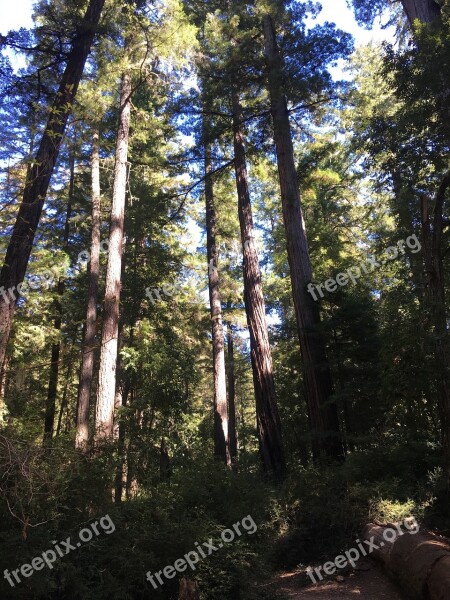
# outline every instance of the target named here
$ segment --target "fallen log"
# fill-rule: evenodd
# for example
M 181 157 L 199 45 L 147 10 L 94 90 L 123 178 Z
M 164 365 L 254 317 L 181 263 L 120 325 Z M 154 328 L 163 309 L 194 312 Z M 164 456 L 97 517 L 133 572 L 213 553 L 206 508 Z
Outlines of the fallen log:
M 410 597 L 415 600 L 450 600 L 450 546 L 447 539 L 436 535 L 428 531 L 402 527 L 398 524 L 388 524 L 384 525 L 371 523 L 364 528 L 363 537 L 371 545 L 371 556 L 381 562 L 391 576 Z

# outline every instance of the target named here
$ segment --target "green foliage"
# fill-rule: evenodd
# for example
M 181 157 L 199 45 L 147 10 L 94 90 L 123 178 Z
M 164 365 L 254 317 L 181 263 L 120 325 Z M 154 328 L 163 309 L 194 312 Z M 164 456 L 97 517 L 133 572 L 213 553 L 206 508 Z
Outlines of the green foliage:
M 433 327 L 427 310 L 423 252 L 408 253 L 361 277 L 356 283 L 325 294 L 319 305 L 340 421 L 348 451 L 345 465 L 312 464 L 309 424 L 269 115 L 261 20 L 268 10 L 273 14 L 286 76 L 280 83 L 288 97 L 298 178 L 315 282 L 322 283 L 414 234 L 421 240 L 420 197 L 433 197 L 448 168 L 449 137 L 450 26 L 448 2 L 444 5 L 442 23 L 416 29 L 414 46 L 359 47 L 348 63 L 351 84 L 334 83 L 328 69 L 352 51 L 352 39 L 333 25 L 307 25 L 320 9 L 313 3 L 256 2 L 248 3 L 174 1 L 109 3 L 82 85 L 45 208 L 27 276 L 29 283 L 51 277 L 54 283 L 30 291 L 19 301 L 7 361 L 0 377 L 7 415 L 0 429 L 0 571 L 14 569 L 108 513 L 117 528 L 112 535 L 102 535 L 12 589 L 3 578 L 0 595 L 11 600 L 106 600 L 175 599 L 178 591 L 178 577 L 155 591 L 144 574 L 159 571 L 210 538 L 218 543 L 221 532 L 250 514 L 259 528 L 254 535 L 245 534 L 198 564 L 188 575 L 199 582 L 202 600 L 276 598 L 268 582 L 274 568 L 291 568 L 328 560 L 353 546 L 367 520 L 396 521 L 413 514 L 423 525 L 445 530 L 450 524 L 448 493 L 442 464 L 436 382 L 440 372 L 433 359 Z M 93 132 L 100 131 L 102 240 L 108 237 L 117 129 L 119 77 L 125 67 L 132 73 L 133 90 L 120 316 L 120 358 L 117 365 L 117 439 L 81 454 L 73 449 L 82 330 L 86 316 L 87 266 L 78 256 L 89 249 L 91 198 L 90 152 Z M 2 248 L 14 220 L 27 169 L 63 64 L 64 57 L 85 2 L 38 2 L 35 28 L 0 38 L 1 47 L 26 45 L 29 64 L 24 72 L 14 74 L 7 58 L 0 54 L 1 136 Z M 269 320 L 278 400 L 289 472 L 288 480 L 275 489 L 261 477 L 251 365 L 242 286 L 242 254 L 233 168 L 230 89 L 239 84 L 244 109 L 250 188 Z M 207 120 L 213 157 L 221 290 L 226 333 L 233 326 L 239 456 L 232 471 L 212 462 L 213 401 L 211 335 L 204 240 L 203 127 Z M 51 444 L 42 445 L 43 416 L 48 390 L 51 347 L 61 342 L 57 403 L 57 428 Z M 358 19 L 368 25 L 387 3 L 353 0 Z M 449 214 L 445 203 L 442 247 L 446 290 L 448 295 Z M 58 278 L 64 279 L 61 331 L 54 328 Z M 178 291 L 152 303 L 145 292 L 175 282 Z M 106 253 L 101 256 L 98 330 L 101 325 Z M 72 204 L 67 248 L 61 244 L 69 192 Z M 163 439 L 173 475 L 166 479 L 160 464 Z M 69 191 L 68 166 L 75 157 L 75 186 Z
M 437 481 L 430 487 L 434 472 L 433 461 L 423 461 L 424 446 L 418 444 L 407 448 L 399 446 L 386 448 L 390 441 L 386 439 L 373 444 L 373 449 L 351 455 L 344 466 L 320 464 L 310 467 L 297 466 L 292 472 L 281 493 L 279 506 L 284 507 L 281 517 L 280 535 L 272 557 L 276 565 L 284 568 L 305 567 L 330 560 L 354 546 L 365 524 L 375 521 L 385 523 L 394 522 L 412 516 L 423 526 L 430 522 L 429 517 L 436 500 L 435 494 L 439 488 Z
M 261 595 L 253 586 L 267 578 L 267 543 L 278 527 L 276 493 L 256 476 L 248 473 L 234 474 L 205 459 L 197 458 L 195 462 L 185 463 L 183 470 L 177 470 L 170 482 L 153 487 L 140 497 L 115 507 L 108 498 L 108 483 L 113 465 L 105 454 L 88 458 L 60 447 L 49 452 L 37 449 L 28 450 L 26 458 L 18 449 L 10 454 L 15 467 L 27 467 L 16 481 L 23 489 L 10 485 L 15 478 L 11 468 L 5 496 L 11 502 L 1 504 L 2 525 L 0 536 L 8 551 L 0 561 L 0 569 L 13 569 L 52 547 L 51 540 L 64 540 L 70 535 L 73 543 L 80 529 L 108 513 L 116 529 L 112 534 L 103 533 L 54 564 L 54 569 L 37 572 L 12 591 L 5 580 L 1 584 L 8 598 L 26 598 L 36 600 L 63 596 L 68 599 L 146 598 L 150 592 L 154 598 L 171 598 L 177 592 L 178 580 L 166 580 L 161 590 L 154 590 L 145 577 L 146 571 L 157 572 L 195 548 L 195 542 L 206 542 L 211 538 L 218 546 L 221 532 L 250 515 L 258 528 L 251 536 L 241 526 L 242 535 L 199 563 L 195 572 L 186 574 L 199 582 L 204 600 L 234 597 L 251 600 Z M 1 462 L 8 459 L 8 449 L 20 447 L 18 441 L 8 440 L 8 447 L 2 444 Z M 26 487 L 29 491 L 30 502 L 19 511 L 12 499 L 23 500 Z M 25 513 L 29 520 L 26 541 L 21 536 L 22 524 L 12 513 L 24 520 Z

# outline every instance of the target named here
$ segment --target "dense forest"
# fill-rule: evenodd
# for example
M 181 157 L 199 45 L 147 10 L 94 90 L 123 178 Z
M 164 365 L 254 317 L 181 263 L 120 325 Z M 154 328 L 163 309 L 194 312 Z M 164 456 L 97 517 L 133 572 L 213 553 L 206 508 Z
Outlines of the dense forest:
M 362 578 L 359 598 L 450 600 L 450 428 L 449 297 L 450 282 L 450 0 L 347 0 L 359 26 L 391 28 L 392 41 L 357 44 L 350 33 L 321 18 L 322 5 L 312 0 L 36 0 L 32 26 L 0 35 L 0 251 L 0 597 L 9 600 L 137 600 L 141 599 L 236 600 L 299 598 L 331 599 L 360 576 L 358 559 L 374 552 L 380 535 L 378 555 L 400 588 L 393 595 L 370 594 Z M 295 591 L 285 594 L 279 573 L 295 574 Z M 415 540 L 429 546 L 430 559 L 407 546 Z M 325 584 L 330 595 L 317 595 Z

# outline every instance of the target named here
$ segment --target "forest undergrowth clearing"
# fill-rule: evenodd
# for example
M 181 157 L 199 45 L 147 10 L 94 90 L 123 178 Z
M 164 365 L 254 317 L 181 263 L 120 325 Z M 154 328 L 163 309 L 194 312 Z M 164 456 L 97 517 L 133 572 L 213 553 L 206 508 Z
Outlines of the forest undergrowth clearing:
M 303 572 L 285 572 L 278 575 L 277 584 L 279 591 L 284 593 L 289 600 L 334 600 L 338 598 L 342 600 L 352 600 L 356 598 L 362 598 L 366 600 L 407 600 L 405 596 L 376 563 L 368 559 L 362 566 L 364 570 L 362 568 L 344 577 L 343 582 L 338 582 L 335 577 L 316 584 L 311 584 L 306 587 L 302 586 Z

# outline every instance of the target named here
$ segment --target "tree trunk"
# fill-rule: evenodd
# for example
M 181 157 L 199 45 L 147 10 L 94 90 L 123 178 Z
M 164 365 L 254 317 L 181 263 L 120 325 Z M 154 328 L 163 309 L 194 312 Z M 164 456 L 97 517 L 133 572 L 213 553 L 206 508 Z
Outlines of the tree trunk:
M 71 379 L 73 363 L 71 359 L 68 366 L 67 371 L 61 403 L 56 433 L 56 436 L 59 436 L 61 431 L 64 412 L 67 407 L 67 403 L 68 391 Z
M 197 582 L 188 579 L 184 577 L 180 579 L 179 590 L 179 595 L 178 600 L 200 600 L 200 595 L 199 588 Z
M 423 23 L 431 23 L 441 16 L 441 9 L 436 0 L 401 0 L 406 15 L 411 25 L 413 25 L 414 21 L 418 20 Z
M 371 523 L 366 526 L 362 537 L 372 544 L 372 556 L 381 562 L 389 573 L 407 594 L 411 598 L 418 600 L 445 600 L 449 598 L 450 580 L 450 546 L 446 539 L 424 530 L 419 531 L 415 528 L 409 531 L 402 526 L 400 535 L 398 524 L 376 525 Z M 366 550 L 370 547 L 366 545 Z
M 324 455 L 330 458 L 342 458 L 344 453 L 336 404 L 331 399 L 333 392 L 332 380 L 326 353 L 325 342 L 321 333 L 319 305 L 311 298 L 306 286 L 312 281 L 312 272 L 305 226 L 301 206 L 287 102 L 282 90 L 283 65 L 277 46 L 274 28 L 271 16 L 267 14 L 264 18 L 265 51 L 268 70 L 268 78 L 282 203 L 284 225 L 286 233 L 287 249 L 296 319 L 303 363 L 304 383 L 312 436 L 312 448 L 314 459 Z
M 58 337 L 57 341 L 52 344 L 50 371 L 48 390 L 47 395 L 44 425 L 44 442 L 52 440 L 53 435 L 56 407 L 61 349 L 61 342 L 60 337 L 62 322 L 62 300 L 65 288 L 64 278 L 60 278 L 57 285 L 56 296 L 54 302 L 54 306 L 56 314 L 54 324 L 55 333 Z M 73 152 L 70 158 L 70 178 L 68 200 L 63 241 L 63 249 L 67 252 L 68 248 L 70 228 L 70 218 L 72 210 L 72 206 L 75 176 L 75 158 Z
M 99 145 L 99 134 L 97 130 L 93 135 L 93 140 L 91 164 L 92 180 L 92 223 L 88 282 L 87 314 L 82 349 L 82 354 L 78 395 L 76 425 L 76 437 L 75 446 L 80 449 L 87 446 L 89 435 L 89 423 L 90 401 L 94 368 L 96 336 L 98 289 L 99 285 L 101 220 L 101 199 Z
M 211 150 L 206 128 L 204 127 L 205 190 L 206 212 L 207 250 L 209 291 L 212 330 L 214 397 L 214 455 L 227 465 L 231 464 L 228 434 L 228 414 L 226 384 L 225 354 L 221 299 L 219 286 L 218 255 L 216 240 L 217 227 L 216 222 L 216 212 L 214 202 L 214 191 L 212 175 L 212 167 Z
M 119 463 L 117 467 L 115 481 L 115 487 L 114 500 L 116 504 L 120 504 L 122 501 L 124 482 L 126 478 L 126 429 L 124 420 L 121 419 L 118 424 L 117 431 L 117 453 Z M 129 377 L 127 377 L 122 388 L 117 390 L 116 401 L 116 407 L 120 402 L 120 406 L 126 406 L 128 401 L 128 397 L 130 390 L 130 382 Z
M 167 445 L 164 438 L 161 439 L 160 454 L 160 481 L 167 481 L 171 477 L 173 472 L 172 469 L 171 460 L 168 452 Z
M 0 372 L 0 426 L 4 423 L 7 413 L 7 408 L 5 400 L 6 394 L 7 382 L 9 363 L 9 357 L 5 356 Z
M 428 302 L 434 350 L 435 374 L 437 380 L 438 398 L 438 404 L 441 427 L 443 454 L 448 487 L 450 491 L 450 376 L 449 353 L 449 334 L 447 322 L 444 276 L 442 240 L 443 222 L 443 209 L 444 201 L 447 190 L 450 186 L 450 173 L 444 177 L 436 197 L 435 208 L 432 229 L 428 208 L 428 199 L 423 196 L 421 209 L 422 217 L 423 250 L 426 273 L 426 293 Z
M 260 268 L 255 244 L 252 212 L 248 186 L 248 180 L 244 142 L 242 109 L 237 89 L 232 90 L 235 171 L 238 199 L 238 209 L 244 260 L 243 269 L 245 303 L 250 339 L 251 357 L 255 395 L 258 430 L 263 467 L 268 472 L 272 472 L 279 479 L 283 478 L 285 473 L 285 462 L 280 420 L 277 406 L 273 374 L 272 358 L 267 326 Z
M 120 301 L 122 260 L 124 237 L 124 219 L 127 176 L 127 167 L 132 88 L 130 72 L 125 72 L 122 77 L 120 105 L 120 121 L 117 139 L 111 219 L 104 305 L 103 314 L 103 322 L 96 410 L 96 440 L 113 437 L 113 426 L 116 380 L 116 366 L 118 350 L 119 306 Z
M 28 170 L 24 193 L 0 275 L 0 288 L 16 290 L 24 279 L 31 251 L 51 177 L 58 157 L 59 151 L 88 55 L 92 45 L 105 0 L 90 0 L 85 16 L 77 31 L 61 81 L 59 89 L 49 114 L 49 118 L 33 163 Z M 0 366 L 3 362 L 15 311 L 16 302 L 6 302 L 2 296 L 0 302 Z
M 229 425 L 229 441 L 230 455 L 233 462 L 237 457 L 237 441 L 236 418 L 235 393 L 235 379 L 234 350 L 233 327 L 230 321 L 227 324 L 227 339 L 228 361 L 228 403 Z M 230 303 L 228 303 L 228 307 L 230 307 Z

